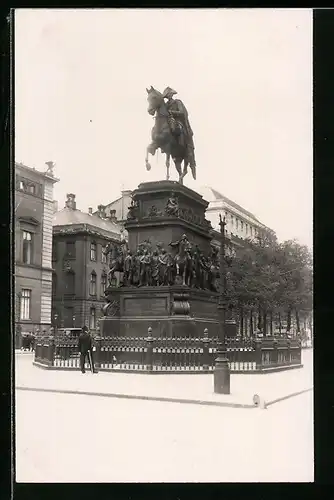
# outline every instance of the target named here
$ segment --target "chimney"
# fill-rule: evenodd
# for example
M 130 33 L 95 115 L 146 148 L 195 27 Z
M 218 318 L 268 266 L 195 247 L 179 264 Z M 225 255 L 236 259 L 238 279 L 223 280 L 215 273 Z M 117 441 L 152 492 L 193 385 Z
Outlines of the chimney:
M 93 209 L 94 208 L 90 207 L 88 209 L 88 214 L 91 215 L 93 214 Z
M 76 210 L 76 200 L 75 202 L 76 195 L 72 193 L 70 193 L 66 195 L 67 197 L 67 199 L 65 203 L 65 207 L 74 210 Z
M 117 223 L 116 210 L 110 210 L 110 221 L 114 223 Z
M 105 209 L 106 207 L 103 205 L 98 205 L 98 216 L 103 219 L 106 218 L 106 214 Z
M 122 197 L 131 196 L 132 190 L 122 190 L 121 193 Z

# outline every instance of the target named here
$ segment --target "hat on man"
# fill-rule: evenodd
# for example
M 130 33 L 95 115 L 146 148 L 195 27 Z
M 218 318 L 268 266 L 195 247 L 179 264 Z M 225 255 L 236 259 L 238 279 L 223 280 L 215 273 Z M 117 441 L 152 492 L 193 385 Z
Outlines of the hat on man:
M 176 91 L 170 87 L 166 87 L 163 93 L 163 98 L 167 98 L 171 97 L 176 94 L 177 94 L 177 91 Z
M 83 333 L 87 333 L 88 332 L 88 328 L 85 324 L 85 327 L 84 325 L 82 329 Z

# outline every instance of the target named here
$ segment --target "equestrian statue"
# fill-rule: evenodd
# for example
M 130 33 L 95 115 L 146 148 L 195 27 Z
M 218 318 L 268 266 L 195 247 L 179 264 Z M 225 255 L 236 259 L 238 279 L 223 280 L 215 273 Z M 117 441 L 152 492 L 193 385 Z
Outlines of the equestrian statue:
M 196 166 L 193 137 L 193 132 L 189 122 L 188 113 L 186 108 L 181 100 L 172 98 L 177 92 L 168 86 L 162 93 L 152 87 L 146 90 L 148 95 L 148 113 L 156 119 L 151 133 L 152 143 L 147 147 L 146 158 L 146 169 L 150 170 L 151 166 L 148 160 L 148 154 L 154 155 L 159 148 L 166 156 L 166 164 L 167 172 L 166 179 L 169 180 L 170 158 L 172 158 L 179 176 L 179 182 L 183 185 L 183 180 L 187 173 L 189 165 L 193 178 L 196 179 Z

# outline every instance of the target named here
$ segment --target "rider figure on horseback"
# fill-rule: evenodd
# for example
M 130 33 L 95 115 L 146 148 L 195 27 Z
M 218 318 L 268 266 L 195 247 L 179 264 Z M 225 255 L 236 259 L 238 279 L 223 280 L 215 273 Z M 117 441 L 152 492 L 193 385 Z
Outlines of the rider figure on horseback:
M 189 275 L 189 266 L 191 258 L 190 255 L 191 255 L 192 247 L 186 235 L 184 233 L 179 241 L 171 242 L 170 241 L 169 246 L 177 249 L 177 252 L 174 258 L 175 263 L 177 272 L 177 278 L 181 279 L 183 285 L 186 285 L 186 279 Z
M 166 104 L 169 115 L 169 123 L 172 133 L 179 144 L 186 147 L 189 163 L 194 179 L 196 179 L 196 165 L 194 149 L 193 132 L 189 122 L 188 113 L 186 108 L 181 100 L 172 98 L 177 92 L 168 86 L 163 93 L 163 97 L 167 100 Z

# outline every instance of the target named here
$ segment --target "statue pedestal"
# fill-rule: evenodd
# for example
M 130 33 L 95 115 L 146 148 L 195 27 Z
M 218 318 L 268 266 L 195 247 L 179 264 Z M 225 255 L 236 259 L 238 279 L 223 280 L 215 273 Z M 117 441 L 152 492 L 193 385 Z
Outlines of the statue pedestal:
M 163 337 L 167 338 L 180 337 L 202 338 L 204 330 L 207 327 L 209 338 L 218 337 L 219 323 L 217 308 L 218 294 L 204 290 L 199 290 L 183 286 L 163 286 L 159 287 L 145 286 L 137 288 L 130 287 L 112 288 L 107 290 L 108 298 L 110 305 L 106 311 L 108 315 L 100 321 L 100 328 L 101 336 L 146 337 L 148 328 L 152 327 L 152 337 Z
M 152 327 L 152 337 L 191 337 L 195 338 L 203 337 L 204 328 L 208 328 L 208 337 L 218 337 L 219 321 L 217 306 L 218 294 L 207 289 L 202 289 L 182 285 L 183 280 L 179 275 L 172 286 L 131 286 L 111 287 L 106 290 L 106 297 L 109 304 L 104 310 L 106 315 L 100 322 L 101 336 L 147 337 L 148 328 Z M 184 233 L 193 248 L 197 245 L 204 256 L 208 257 L 211 251 L 210 222 L 205 219 L 205 213 L 208 203 L 196 192 L 174 181 L 144 182 L 132 194 L 133 201 L 125 227 L 128 233 L 129 249 L 134 257 L 141 243 L 149 241 L 152 252 L 157 249 L 156 244 L 163 246 L 173 257 L 177 251 L 168 244 L 180 240 Z
M 175 181 L 159 181 L 143 183 L 133 193 L 133 199 L 138 207 L 134 217 L 126 221 L 125 228 L 128 232 L 130 251 L 135 252 L 139 244 L 149 239 L 155 248 L 156 243 L 162 243 L 168 252 L 169 242 L 180 239 L 182 235 L 186 234 L 190 242 L 198 245 L 205 254 L 209 254 L 211 237 L 210 235 L 211 223 L 205 219 L 205 213 L 208 203 L 198 193 Z M 178 207 L 177 213 L 168 210 L 169 200 L 175 197 Z

